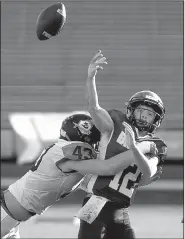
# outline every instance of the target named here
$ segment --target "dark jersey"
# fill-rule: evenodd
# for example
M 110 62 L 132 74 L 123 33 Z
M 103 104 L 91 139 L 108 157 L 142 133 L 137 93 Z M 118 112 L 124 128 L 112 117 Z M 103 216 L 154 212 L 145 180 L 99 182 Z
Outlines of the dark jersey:
M 122 207 L 128 207 L 133 199 L 135 192 L 135 185 L 139 183 L 142 175 L 138 168 L 136 164 L 132 164 L 127 167 L 122 171 L 118 173 L 114 176 L 98 176 L 93 187 L 93 192 L 95 195 L 102 196 L 110 200 L 118 203 L 122 205 Z M 109 113 L 114 123 L 114 130 L 109 143 L 106 151 L 105 160 L 110 158 L 116 155 L 127 151 L 128 149 L 125 139 L 125 128 L 123 122 L 129 123 L 127 119 L 125 114 L 120 111 L 116 110 L 110 110 Z M 166 155 L 166 144 L 158 137 L 154 135 L 150 134 L 143 138 L 138 138 L 134 127 L 133 127 L 136 137 L 137 142 L 147 141 L 151 141 L 155 142 L 158 152 L 159 164 L 162 163 Z

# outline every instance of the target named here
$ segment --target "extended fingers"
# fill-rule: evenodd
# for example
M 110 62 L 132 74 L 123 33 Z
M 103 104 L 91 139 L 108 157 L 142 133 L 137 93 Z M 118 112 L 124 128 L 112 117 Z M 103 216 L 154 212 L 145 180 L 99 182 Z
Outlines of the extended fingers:
M 159 167 L 159 170 L 157 172 L 160 176 L 162 173 L 162 167 Z
M 132 137 L 135 137 L 133 130 L 131 126 L 125 122 L 122 124 L 124 125 L 127 132 L 126 133 L 128 132 Z
M 91 64 L 108 64 L 106 60 L 106 56 L 105 58 L 101 52 L 101 50 L 99 50 L 98 53 L 96 53 L 91 62 Z
M 95 55 L 92 60 L 92 62 L 96 62 L 96 61 L 98 58 L 103 56 L 100 49 L 99 51 L 98 49 L 98 51 Z
M 131 126 L 127 123 L 125 122 L 122 124 L 128 129 L 132 130 Z
M 161 177 L 162 171 L 162 167 L 160 167 L 158 171 L 156 173 L 152 178 L 153 178 L 152 181 L 156 181 L 157 180 Z
M 101 57 L 96 60 L 95 63 L 99 63 L 97 64 L 102 63 L 107 64 L 106 60 L 106 56 L 105 58 L 102 54 Z

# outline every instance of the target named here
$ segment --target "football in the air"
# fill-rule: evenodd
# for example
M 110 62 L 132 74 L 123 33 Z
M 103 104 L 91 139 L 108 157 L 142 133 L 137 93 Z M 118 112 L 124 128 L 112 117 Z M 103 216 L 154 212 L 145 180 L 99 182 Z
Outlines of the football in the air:
M 61 2 L 59 3 L 53 4 L 48 7 L 41 12 L 38 17 L 36 25 L 36 33 L 39 40 L 47 40 L 59 34 L 65 23 L 66 19 L 66 12 L 65 5 Z

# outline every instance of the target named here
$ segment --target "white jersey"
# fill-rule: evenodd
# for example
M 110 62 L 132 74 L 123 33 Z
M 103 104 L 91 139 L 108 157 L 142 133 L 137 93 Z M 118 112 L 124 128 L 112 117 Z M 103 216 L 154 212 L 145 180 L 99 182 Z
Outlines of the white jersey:
M 92 190 L 98 176 L 99 175 L 86 174 L 79 183 L 79 188 L 88 193 L 89 194 L 93 194 L 93 192 Z M 98 160 L 104 160 L 105 158 L 105 157 L 107 146 L 109 142 L 112 135 L 112 133 L 110 137 L 107 137 L 107 134 L 103 134 L 102 132 L 101 137 L 101 139 L 99 143 L 98 152 L 99 150 Z
M 40 156 L 31 170 L 27 172 L 24 176 L 8 187 L 9 190 L 23 207 L 29 211 L 33 212 L 37 214 L 41 214 L 45 209 L 52 205 L 57 201 L 61 199 L 61 196 L 65 193 L 69 193 L 74 185 L 80 181 L 83 176 L 77 173 L 73 173 L 69 174 L 64 173 L 57 167 L 57 163 L 67 158 L 74 160 L 95 158 L 95 151 L 89 144 L 78 141 L 72 142 L 66 141 L 59 138 L 58 142 L 45 149 Z

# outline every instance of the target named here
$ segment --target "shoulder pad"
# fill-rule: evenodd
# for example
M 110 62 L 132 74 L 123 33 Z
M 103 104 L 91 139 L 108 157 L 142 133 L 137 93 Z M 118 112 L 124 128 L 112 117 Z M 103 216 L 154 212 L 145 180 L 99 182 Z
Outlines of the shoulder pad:
M 122 112 L 122 111 L 114 109 L 110 109 L 112 110 L 108 110 L 108 112 L 111 117 L 113 121 L 122 123 L 124 121 L 128 122 L 127 121 L 126 115 Z
M 122 111 L 114 109 L 109 110 L 107 111 L 111 117 L 112 116 L 124 115 L 124 113 Z
M 76 141 L 77 142 L 68 142 L 70 143 L 62 147 L 63 153 L 65 158 L 67 158 L 73 160 L 82 160 L 96 158 L 96 154 L 95 151 L 92 146 L 87 143 L 80 142 Z

